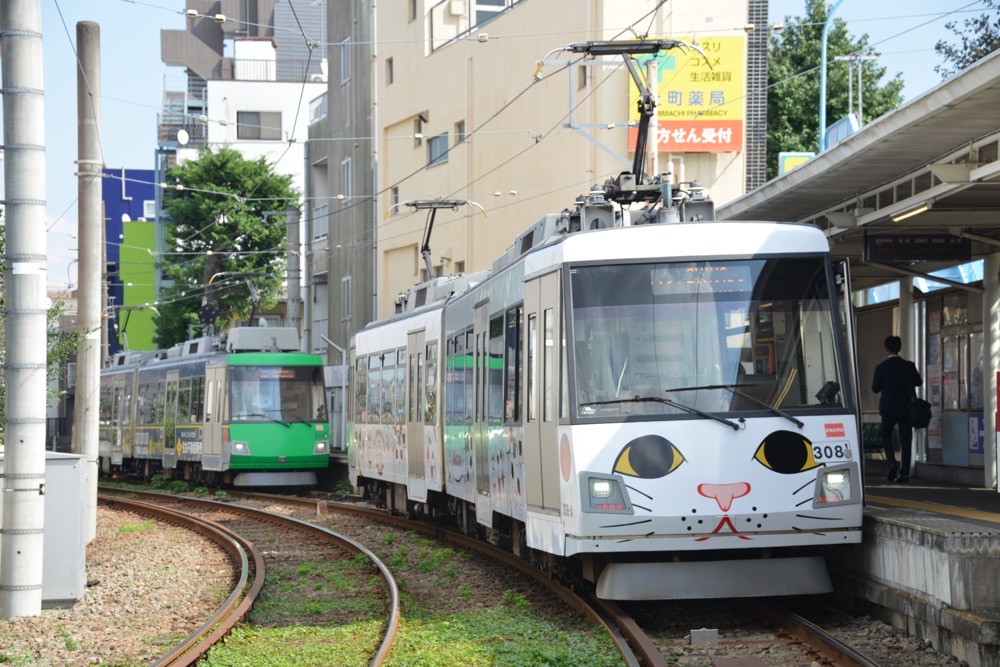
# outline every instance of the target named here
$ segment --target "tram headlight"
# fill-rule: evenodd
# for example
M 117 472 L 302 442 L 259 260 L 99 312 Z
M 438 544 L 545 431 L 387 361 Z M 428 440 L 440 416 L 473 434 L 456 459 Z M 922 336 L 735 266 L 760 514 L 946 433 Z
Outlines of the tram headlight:
M 852 500 L 851 475 L 849 469 L 841 468 L 822 472 L 819 475 L 819 492 L 816 500 L 817 504 L 840 503 Z
M 594 512 L 631 513 L 632 509 L 624 493 L 621 481 L 614 477 L 607 476 L 590 473 L 581 473 L 580 482 L 580 487 L 584 495 L 583 512 Z
M 248 443 L 240 441 L 233 441 L 231 444 L 231 456 L 248 456 L 251 454 L 250 449 Z
M 611 493 L 611 481 L 604 479 L 591 479 L 591 497 L 595 499 L 604 499 L 610 497 Z
M 328 441 L 317 441 L 314 446 L 314 455 L 321 455 L 329 453 Z

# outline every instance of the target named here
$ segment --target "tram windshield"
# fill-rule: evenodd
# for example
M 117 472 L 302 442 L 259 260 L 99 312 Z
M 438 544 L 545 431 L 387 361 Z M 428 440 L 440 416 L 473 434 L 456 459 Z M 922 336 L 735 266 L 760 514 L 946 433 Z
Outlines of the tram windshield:
M 821 256 L 763 259 L 697 261 L 573 267 L 570 272 L 576 415 L 580 418 L 615 419 L 638 415 L 689 415 L 763 411 L 791 419 L 796 409 L 844 407 L 845 395 L 826 264 Z
M 229 370 L 231 387 L 230 406 L 230 422 L 276 422 L 285 424 L 322 422 L 326 421 L 326 413 L 321 368 L 316 366 L 231 366 Z

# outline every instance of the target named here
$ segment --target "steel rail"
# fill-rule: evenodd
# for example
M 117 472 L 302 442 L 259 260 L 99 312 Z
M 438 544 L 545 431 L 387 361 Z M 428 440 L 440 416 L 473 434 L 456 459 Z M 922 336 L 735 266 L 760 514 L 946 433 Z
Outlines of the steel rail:
M 787 630 L 799 639 L 810 646 L 839 667 L 880 667 L 879 663 L 875 662 L 832 634 L 801 616 L 773 603 L 760 601 L 756 606 L 757 610 Z
M 123 491 L 122 492 L 177 502 L 183 502 L 215 509 L 240 512 L 249 515 L 266 516 L 268 520 L 280 522 L 316 535 L 326 540 L 332 540 L 339 543 L 348 551 L 362 554 L 372 562 L 379 571 L 389 593 L 389 611 L 384 635 L 378 650 L 370 663 L 372 667 L 379 667 L 387 658 L 399 626 L 401 611 L 399 588 L 389 568 L 371 551 L 362 544 L 346 536 L 308 522 L 263 510 L 212 500 L 145 491 Z M 302 499 L 297 499 L 271 494 L 257 494 L 237 492 L 228 492 L 231 496 L 274 500 L 313 507 L 320 511 L 321 507 L 315 500 L 306 502 L 288 502 Z
M 263 587 L 265 574 L 263 556 L 256 546 L 246 541 L 232 531 L 219 524 L 138 500 L 100 495 L 97 500 L 105 506 L 123 509 L 178 525 L 203 535 L 225 549 L 233 560 L 240 563 L 240 575 L 237 584 L 222 606 L 197 629 L 154 664 L 157 667 L 185 667 L 192 665 L 245 618 Z M 250 580 L 250 562 L 252 558 L 253 564 L 253 580 L 248 591 L 246 586 Z
M 319 512 L 329 508 L 435 537 L 441 538 L 499 561 L 534 579 L 556 596 L 560 597 L 569 607 L 582 613 L 596 625 L 600 626 L 613 640 L 626 663 L 631 666 L 659 667 L 666 664 L 660 652 L 635 622 L 609 602 L 583 598 L 529 562 L 509 552 L 459 532 L 437 524 L 413 520 L 378 509 L 354 505 L 350 503 L 284 496 L 272 494 L 240 493 L 242 497 L 272 500 L 307 507 L 316 507 Z

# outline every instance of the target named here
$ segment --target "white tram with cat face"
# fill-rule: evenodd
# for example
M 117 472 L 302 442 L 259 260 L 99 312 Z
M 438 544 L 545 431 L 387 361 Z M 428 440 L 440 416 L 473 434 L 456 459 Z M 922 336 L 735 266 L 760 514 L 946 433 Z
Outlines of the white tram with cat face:
M 823 550 L 861 540 L 862 494 L 858 429 L 844 310 L 824 234 L 811 226 L 765 222 L 659 222 L 655 214 L 638 223 L 597 194 L 579 201 L 577 211 L 547 216 L 522 235 L 488 273 L 440 279 L 415 287 L 400 301 L 397 315 L 359 331 L 352 343 L 353 414 L 349 444 L 350 479 L 379 502 L 400 511 L 453 516 L 466 531 L 479 534 L 549 568 L 573 572 L 607 599 L 653 599 L 801 594 L 830 591 Z

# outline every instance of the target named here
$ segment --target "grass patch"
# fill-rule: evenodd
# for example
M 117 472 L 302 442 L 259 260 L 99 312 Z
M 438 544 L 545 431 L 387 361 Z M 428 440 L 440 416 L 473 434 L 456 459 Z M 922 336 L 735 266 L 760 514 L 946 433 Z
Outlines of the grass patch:
M 395 646 L 386 664 L 395 667 L 450 667 L 455 664 L 471 667 L 530 665 L 567 666 L 583 665 L 616 667 L 624 664 L 612 640 L 596 627 L 588 631 L 572 630 L 532 616 L 516 608 L 503 607 L 457 616 L 441 616 L 419 621 L 407 619 L 401 625 Z
M 379 580 L 373 577 L 362 587 L 357 587 L 359 573 L 370 569 L 370 562 L 352 559 L 338 562 L 308 561 L 293 567 L 279 567 L 268 570 L 264 589 L 254 606 L 248 620 L 252 624 L 265 625 L 292 624 L 313 625 L 381 617 L 383 605 Z
M 382 637 L 382 619 L 375 619 L 332 628 L 302 627 L 265 628 L 249 626 L 237 627 L 223 643 L 213 648 L 199 664 L 203 667 L 243 667 L 250 664 L 256 667 L 328 667 L 332 665 L 347 667 L 368 665 Z
M 138 524 L 123 524 L 115 531 L 119 534 L 127 534 L 147 531 L 153 528 L 155 524 L 154 520 L 150 519 L 148 520 L 144 520 Z

